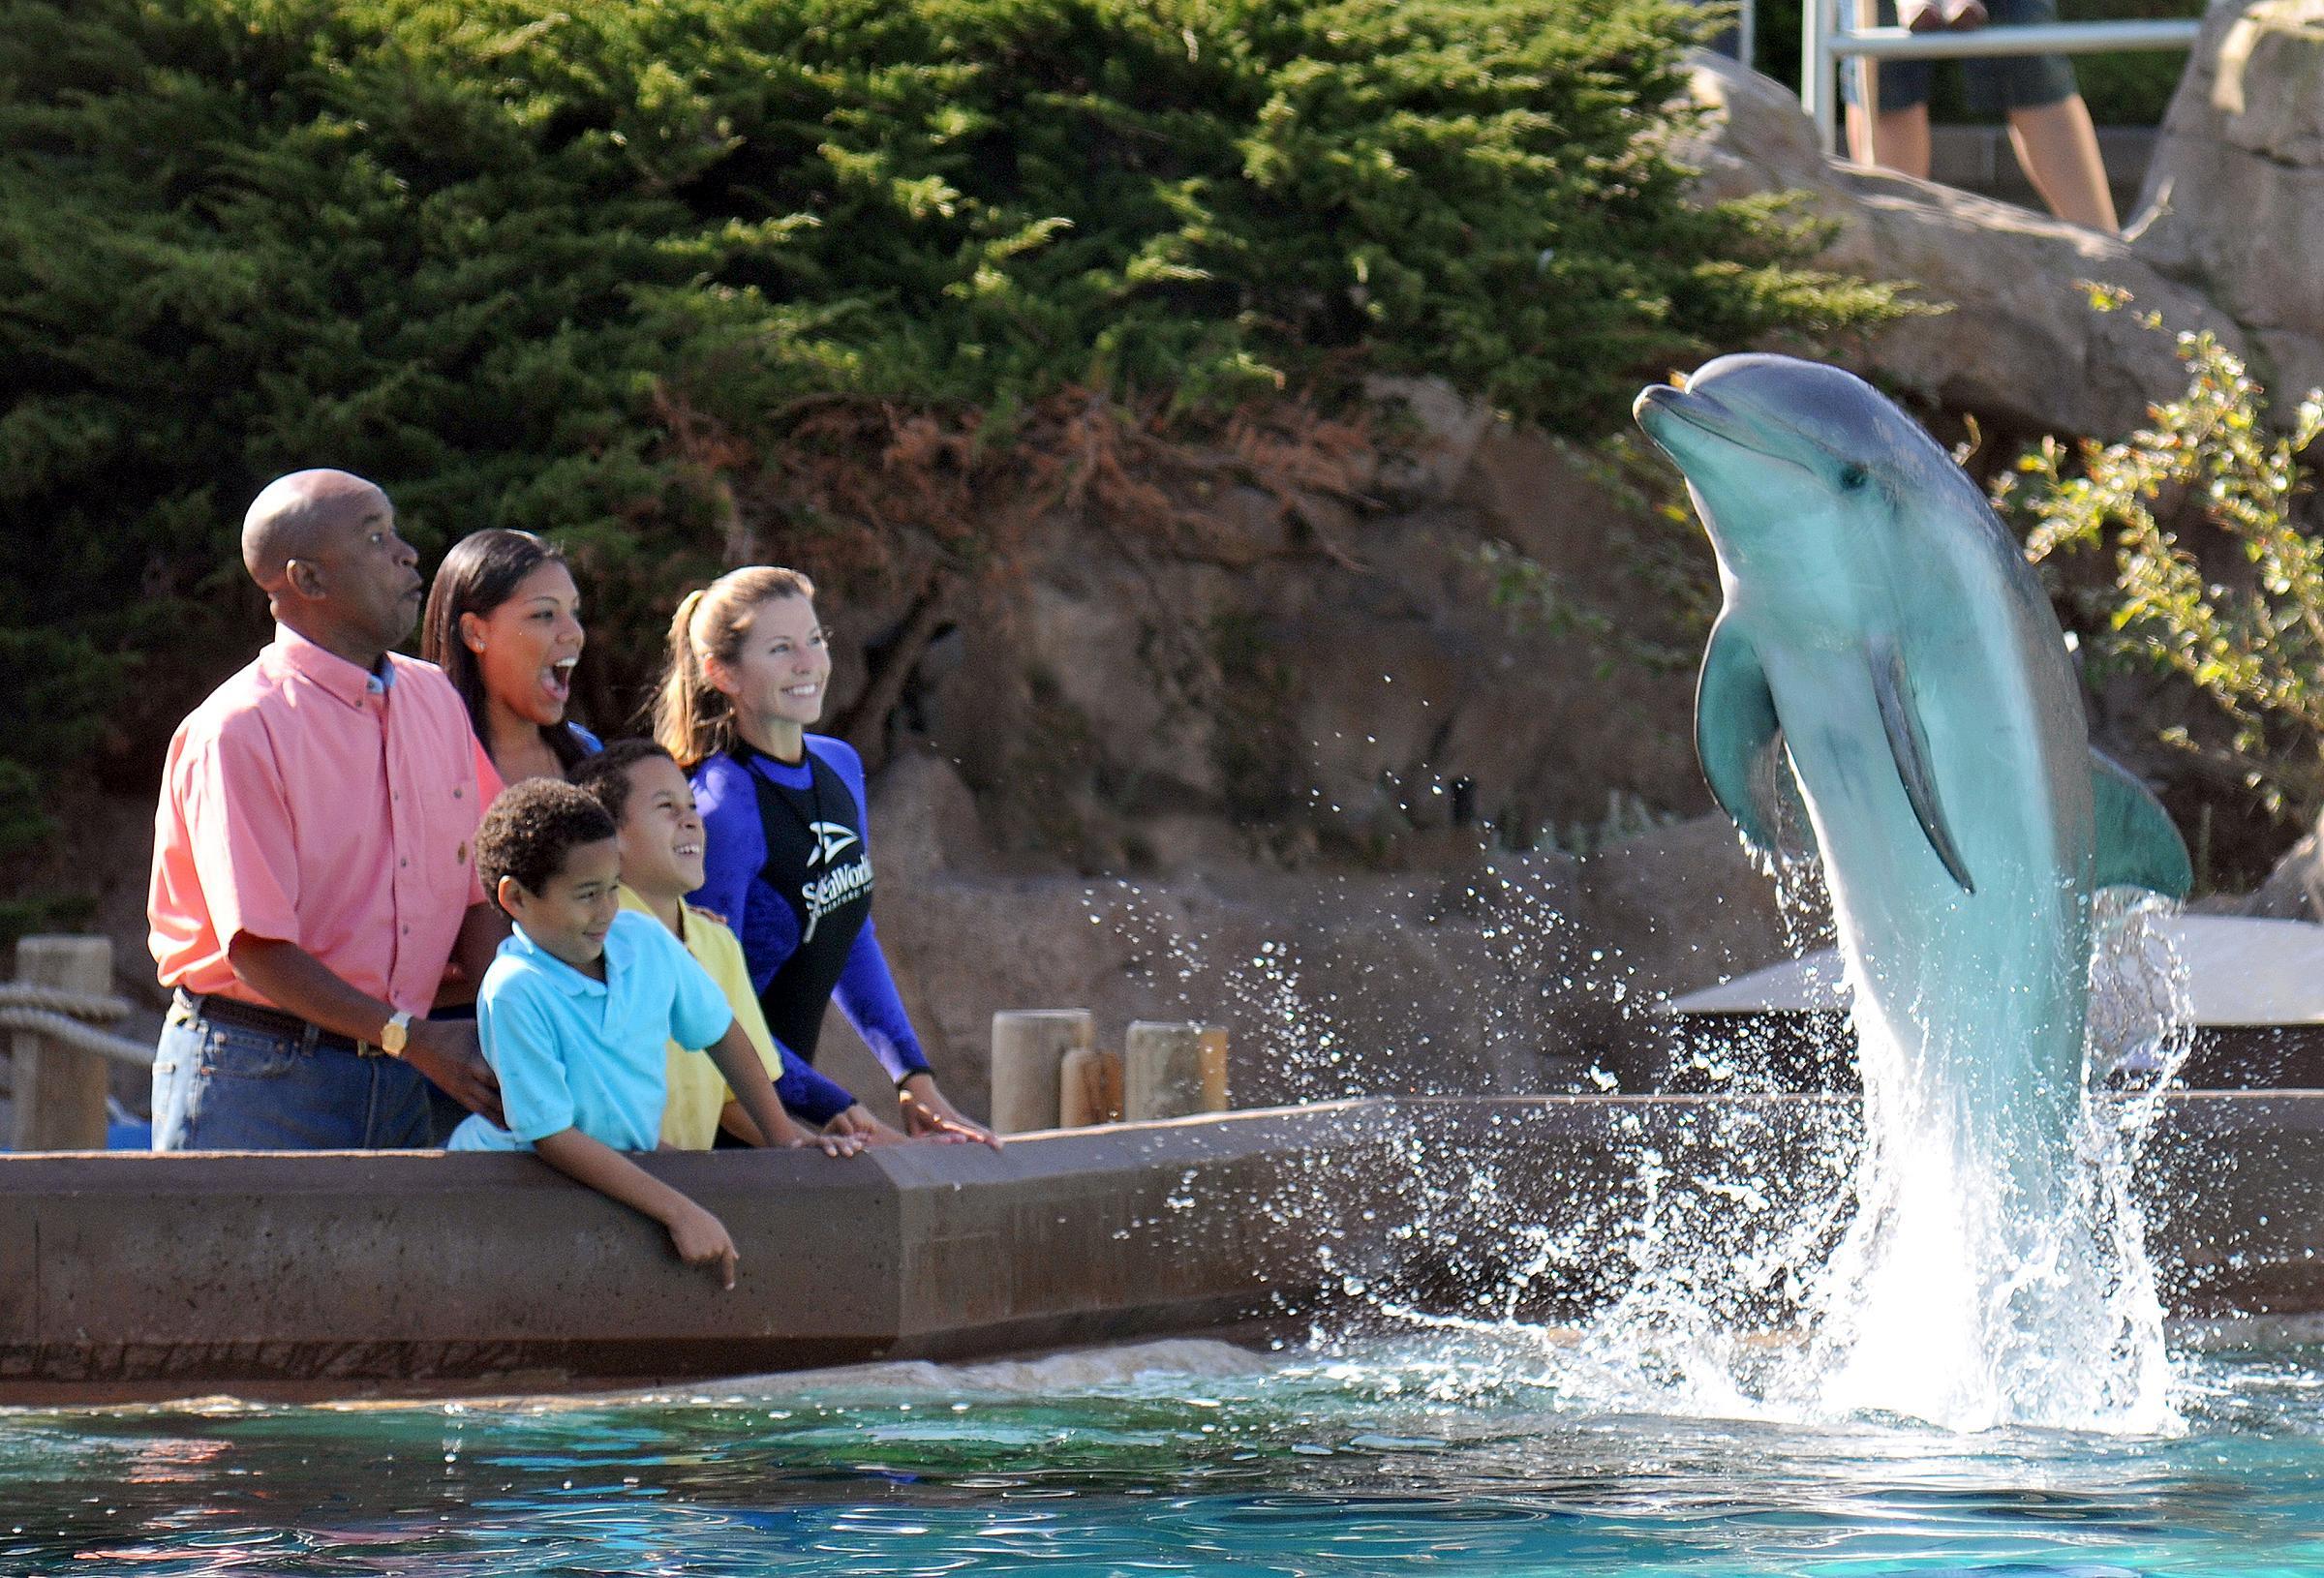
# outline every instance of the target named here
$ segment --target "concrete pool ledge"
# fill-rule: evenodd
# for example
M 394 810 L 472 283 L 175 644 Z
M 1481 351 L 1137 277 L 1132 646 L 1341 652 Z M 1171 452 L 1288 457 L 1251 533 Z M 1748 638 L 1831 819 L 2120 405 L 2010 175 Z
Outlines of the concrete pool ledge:
M 521 1156 L 417 1153 L 0 1155 L 0 1402 L 44 1403 L 209 1394 L 334 1396 L 394 1391 L 615 1386 L 891 1358 L 953 1358 L 1302 1318 L 1366 1284 L 1402 1286 L 1407 1301 L 1451 1304 L 1508 1255 L 1512 1235 L 1559 1240 L 1523 1302 L 1528 1311 L 1578 1307 L 1602 1290 L 1600 1259 L 1653 1168 L 1685 1174 L 1748 1141 L 1778 1159 L 1849 1116 L 1842 1100 L 1795 1098 L 1586 1097 L 1367 1100 L 1020 1137 L 998 1155 L 976 1146 L 896 1146 L 844 1162 L 800 1153 L 657 1154 L 644 1165 L 721 1216 L 742 1250 L 741 1285 L 731 1293 L 675 1260 L 660 1229 Z M 2170 1097 L 2145 1179 L 2175 1308 L 2186 1315 L 2324 1311 L 2324 1093 L 2271 1091 Z

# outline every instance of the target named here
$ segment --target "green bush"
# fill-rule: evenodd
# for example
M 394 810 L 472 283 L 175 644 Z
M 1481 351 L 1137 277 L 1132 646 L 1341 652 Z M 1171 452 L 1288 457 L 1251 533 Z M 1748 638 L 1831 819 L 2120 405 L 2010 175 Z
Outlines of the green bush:
M 2300 456 L 2324 431 L 2324 392 L 2310 391 L 2295 410 L 2288 433 L 2270 433 L 2266 396 L 2237 356 L 2205 331 L 2176 337 L 2189 381 L 2182 397 L 2151 409 L 2149 425 L 2115 443 L 2085 442 L 2071 449 L 2053 439 L 2025 454 L 1996 487 L 1996 502 L 2027 529 L 2029 556 L 2037 561 L 2064 550 L 2113 546 L 2114 583 L 2103 614 L 2115 633 L 2111 651 L 2176 675 L 2209 697 L 2232 724 L 2231 747 L 2204 761 L 2255 792 L 2268 810 L 2307 824 L 2324 807 L 2324 542 L 2299 517 L 2310 485 Z M 2122 310 L 2129 299 L 2123 292 L 2096 289 L 2093 301 L 2101 310 Z M 2191 750 L 2201 750 L 2191 731 L 2180 726 L 2164 737 Z M 2140 321 L 2161 333 L 2159 319 L 2148 314 Z
M 166 728 L 258 641 L 262 616 L 232 553 L 241 505 L 266 477 L 300 465 L 338 464 L 385 483 L 425 553 L 487 524 L 556 532 L 583 556 L 598 675 L 636 680 L 677 586 L 719 565 L 737 521 L 785 548 L 782 481 L 802 462 L 876 470 L 830 408 L 936 413 L 984 451 L 1016 442 L 1041 402 L 1083 389 L 1193 431 L 1256 399 L 1341 403 L 1368 372 L 1435 374 L 1517 414 L 1586 432 L 1618 423 L 1635 380 L 1778 329 L 1819 330 L 1879 318 L 1887 294 L 1796 271 L 1807 238 L 1767 202 L 1692 210 L 1660 138 L 1694 13 L 1665 0 L 0 0 L 0 628 L 67 644 L 131 779 L 149 777 Z

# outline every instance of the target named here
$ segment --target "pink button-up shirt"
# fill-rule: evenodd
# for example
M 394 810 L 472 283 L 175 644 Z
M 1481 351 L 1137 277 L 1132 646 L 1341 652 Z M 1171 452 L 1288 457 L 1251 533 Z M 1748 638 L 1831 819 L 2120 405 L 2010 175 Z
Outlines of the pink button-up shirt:
M 149 899 L 150 943 L 163 986 L 266 1003 L 232 971 L 228 949 L 238 934 L 294 943 L 351 985 L 418 1016 L 431 1007 L 467 908 L 483 897 L 474 872 L 474 840 L 485 804 L 500 783 L 453 685 L 435 665 L 390 653 L 382 680 L 278 624 L 275 640 L 188 716 L 171 740 L 158 809 Z

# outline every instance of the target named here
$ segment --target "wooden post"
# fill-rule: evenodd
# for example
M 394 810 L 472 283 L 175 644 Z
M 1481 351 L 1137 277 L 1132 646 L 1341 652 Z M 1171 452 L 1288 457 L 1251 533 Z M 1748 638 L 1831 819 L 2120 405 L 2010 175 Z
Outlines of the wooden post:
M 1121 1058 L 1110 1051 L 1088 1047 L 1066 1051 L 1061 1064 L 1059 1128 L 1083 1128 L 1119 1121 L 1123 1107 L 1123 1077 Z
M 1224 1027 L 1186 1022 L 1136 1021 L 1129 1026 L 1124 1061 L 1124 1112 L 1129 1121 L 1176 1117 L 1228 1109 L 1226 1072 L 1227 1036 Z
M 20 1152 L 104 1149 L 107 1138 L 108 1071 L 107 1058 L 95 1053 L 55 1044 L 36 1032 L 16 1031 L 13 1039 L 14 1149 Z M 22 938 L 16 946 L 16 979 L 21 985 L 52 986 L 93 995 L 109 995 L 113 990 L 111 943 L 106 937 L 41 935 Z
M 1068 1050 L 1091 1047 L 1094 1023 L 1088 1010 L 998 1011 L 994 1015 L 991 1068 L 993 1127 L 1003 1135 L 1055 1128 L 1059 1118 L 1061 1063 Z

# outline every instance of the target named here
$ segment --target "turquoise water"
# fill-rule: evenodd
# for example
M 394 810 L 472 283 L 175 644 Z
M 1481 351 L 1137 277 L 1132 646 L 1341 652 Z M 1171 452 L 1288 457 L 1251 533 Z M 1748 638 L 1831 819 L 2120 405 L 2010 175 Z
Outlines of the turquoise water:
M 934 1574 L 943 1573 L 1492 1574 L 2324 1573 L 2324 1350 L 2289 1348 L 2179 1353 L 2181 1434 L 2164 1440 L 2010 1430 L 1965 1437 L 1878 1418 L 1819 1427 L 1605 1413 L 1561 1391 L 1555 1338 L 1515 1333 L 1382 1336 L 1251 1353 L 1211 1343 L 1166 1344 L 1008 1367 L 887 1366 L 625 1399 L 309 1408 L 200 1403 L 159 1408 L 0 1412 L 0 1572 L 11 1574 Z

